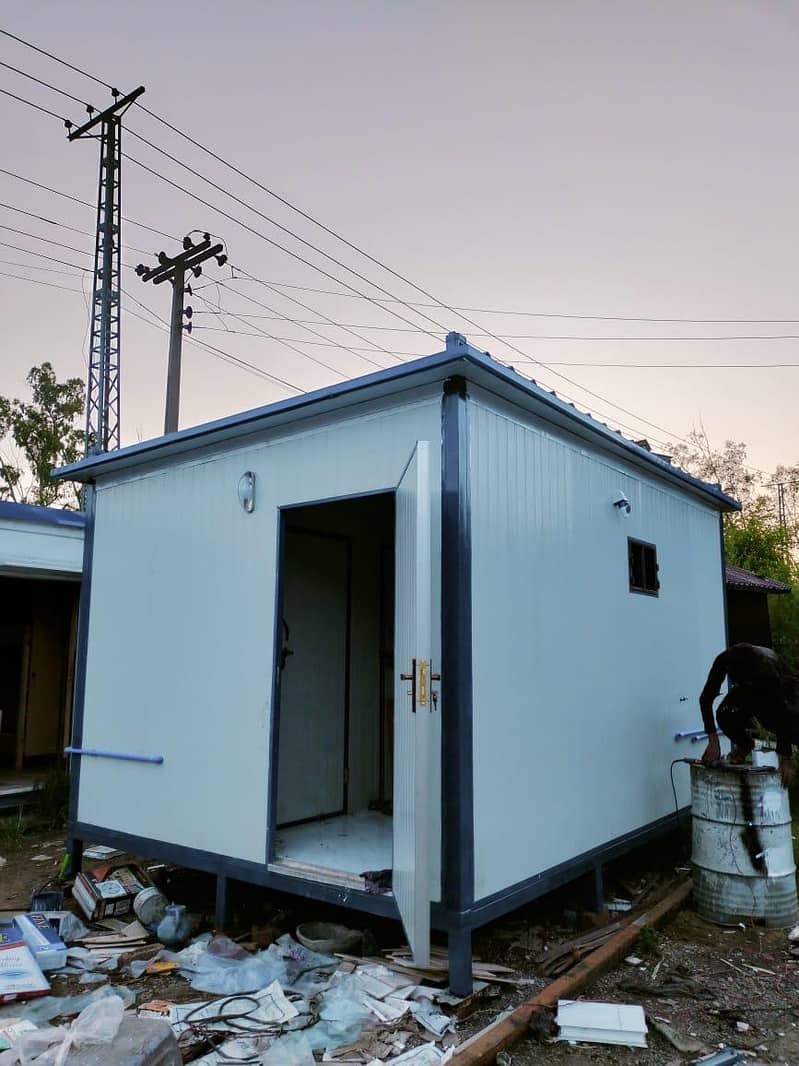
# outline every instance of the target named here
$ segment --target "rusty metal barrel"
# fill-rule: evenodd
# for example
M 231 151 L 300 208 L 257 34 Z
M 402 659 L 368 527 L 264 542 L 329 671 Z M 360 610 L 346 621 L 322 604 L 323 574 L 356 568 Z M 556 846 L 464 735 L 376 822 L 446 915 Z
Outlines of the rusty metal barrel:
M 691 765 L 692 801 L 692 858 L 695 906 L 699 915 L 717 924 L 754 923 L 772 927 L 788 927 L 796 924 L 799 915 L 789 799 L 776 770 L 768 767 L 737 766 L 723 763 L 712 769 L 696 763 Z

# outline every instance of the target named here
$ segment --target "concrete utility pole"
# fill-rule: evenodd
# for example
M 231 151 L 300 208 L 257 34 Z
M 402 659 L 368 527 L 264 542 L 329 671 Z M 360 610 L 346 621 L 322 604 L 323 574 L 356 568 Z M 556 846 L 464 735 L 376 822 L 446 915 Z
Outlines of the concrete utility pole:
M 94 454 L 120 447 L 120 290 L 121 206 L 121 117 L 145 89 L 141 86 L 120 99 L 118 90 L 112 89 L 113 105 L 96 115 L 93 108 L 89 108 L 90 120 L 74 130 L 71 121 L 66 122 L 69 141 L 88 138 L 100 139 L 100 164 L 93 283 L 91 334 L 86 405 L 86 454 Z
M 191 287 L 185 284 L 186 273 L 190 270 L 196 278 L 202 274 L 201 264 L 210 258 L 215 258 L 220 267 L 227 261 L 221 242 L 212 246 L 210 234 L 205 233 L 202 241 L 195 245 L 188 234 L 183 241 L 184 252 L 170 259 L 163 251 L 158 254 L 158 266 L 147 268 L 142 264 L 137 265 L 136 272 L 144 282 L 152 281 L 156 286 L 169 279 L 173 285 L 167 377 L 164 434 L 178 431 L 182 344 L 183 331 L 191 332 L 191 321 L 184 323 L 184 316 L 190 320 L 192 316 L 192 307 L 184 307 L 185 292 L 191 295 Z

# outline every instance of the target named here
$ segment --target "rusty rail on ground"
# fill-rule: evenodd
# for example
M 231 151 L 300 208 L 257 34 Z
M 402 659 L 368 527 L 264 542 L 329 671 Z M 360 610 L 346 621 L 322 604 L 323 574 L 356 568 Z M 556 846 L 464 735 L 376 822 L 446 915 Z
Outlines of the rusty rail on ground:
M 525 1036 L 531 1019 L 536 1012 L 555 1007 L 559 999 L 571 997 L 625 955 L 633 945 L 644 927 L 656 925 L 672 915 L 690 896 L 693 882 L 688 878 L 676 885 L 669 893 L 623 927 L 608 941 L 578 963 L 565 975 L 553 981 L 533 997 L 522 1003 L 509 1014 L 495 1021 L 472 1037 L 457 1049 L 452 1060 L 453 1066 L 487 1066 L 494 1063 L 497 1054 Z

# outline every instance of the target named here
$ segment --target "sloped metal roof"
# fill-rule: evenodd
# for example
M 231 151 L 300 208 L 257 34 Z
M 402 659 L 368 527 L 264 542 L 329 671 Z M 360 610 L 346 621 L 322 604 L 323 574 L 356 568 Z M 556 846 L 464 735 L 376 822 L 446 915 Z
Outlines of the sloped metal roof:
M 434 383 L 458 375 L 499 395 L 505 399 L 605 448 L 709 501 L 723 511 L 740 510 L 740 505 L 717 486 L 699 480 L 672 464 L 668 460 L 580 410 L 557 395 L 470 345 L 462 335 L 450 332 L 446 339 L 446 350 L 320 389 L 110 452 L 96 455 L 53 472 L 59 478 L 87 482 L 155 462 L 167 462 L 205 447 L 211 447 L 306 417 L 345 409 L 356 404 L 401 393 L 407 389 Z
M 0 520 L 7 520 L 54 526 L 83 528 L 86 523 L 85 513 L 81 512 L 18 503 L 11 501 L 0 501 Z
M 725 564 L 725 583 L 728 588 L 743 591 L 770 594 L 783 594 L 791 592 L 791 586 L 782 582 L 760 576 L 743 568 L 729 564 Z

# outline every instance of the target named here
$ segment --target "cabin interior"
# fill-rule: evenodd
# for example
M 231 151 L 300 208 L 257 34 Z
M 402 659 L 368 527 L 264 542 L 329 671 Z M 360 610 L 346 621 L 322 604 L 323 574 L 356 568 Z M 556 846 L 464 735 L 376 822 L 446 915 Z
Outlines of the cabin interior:
M 390 879 L 392 859 L 395 496 L 391 492 L 286 509 L 282 516 L 278 661 L 279 675 L 273 756 L 278 767 L 273 777 L 274 822 L 272 867 L 286 873 L 363 888 L 365 872 Z
M 69 743 L 75 640 L 79 582 L 16 576 L 0 576 L 0 601 L 4 605 L 0 621 L 0 806 L 16 804 L 52 766 L 63 761 L 63 747 Z

